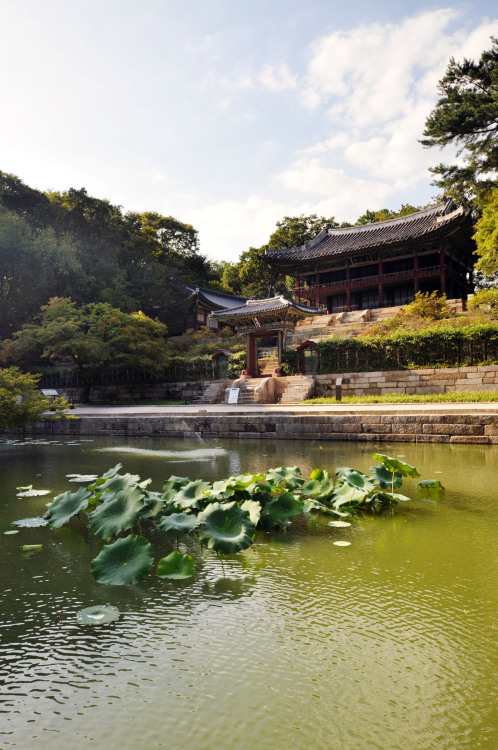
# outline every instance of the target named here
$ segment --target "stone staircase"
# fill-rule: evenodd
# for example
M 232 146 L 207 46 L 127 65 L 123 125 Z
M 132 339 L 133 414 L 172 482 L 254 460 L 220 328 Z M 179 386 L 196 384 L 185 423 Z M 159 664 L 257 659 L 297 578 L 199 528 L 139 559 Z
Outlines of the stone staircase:
M 261 385 L 261 378 L 249 378 L 244 381 L 240 386 L 238 401 L 238 405 L 251 404 L 256 404 L 255 395 L 255 391 L 257 387 Z
M 285 388 L 280 399 L 279 403 L 283 405 L 297 404 L 308 398 L 314 389 L 314 380 L 313 376 L 307 376 L 299 375 L 297 376 L 289 376 L 278 379 L 281 381 L 285 381 Z
M 270 377 L 274 375 L 275 371 L 278 367 L 278 357 L 270 357 L 272 358 L 258 359 L 258 370 L 260 376 Z
M 193 399 L 193 404 L 209 404 L 222 403 L 225 399 L 225 390 L 231 381 L 227 380 L 214 380 L 206 384 L 202 392 Z

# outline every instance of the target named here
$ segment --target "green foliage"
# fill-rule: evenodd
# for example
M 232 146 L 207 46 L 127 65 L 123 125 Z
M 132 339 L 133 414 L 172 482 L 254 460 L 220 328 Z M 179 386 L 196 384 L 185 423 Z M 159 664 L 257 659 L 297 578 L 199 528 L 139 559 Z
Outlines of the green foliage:
M 401 330 L 386 336 L 374 335 L 349 339 L 332 339 L 318 343 L 320 357 L 320 373 L 338 373 L 406 369 L 418 367 L 457 366 L 479 362 L 493 361 L 498 359 L 498 323 L 483 323 L 458 327 L 428 327 L 420 331 Z
M 239 377 L 241 373 L 246 367 L 246 354 L 245 349 L 244 351 L 238 352 L 234 354 L 229 357 L 228 368 L 228 373 L 230 377 L 235 379 Z
M 483 289 L 476 292 L 468 302 L 467 305 L 469 309 L 477 309 L 482 306 L 489 307 L 493 313 L 498 314 L 498 288 L 491 288 L 489 289 Z
M 405 216 L 423 209 L 423 207 L 415 207 L 409 204 L 402 204 L 402 205 L 399 211 L 395 211 L 385 208 L 375 211 L 368 210 L 356 220 L 356 225 L 365 225 L 371 223 L 386 221 L 392 219 Z
M 450 316 L 450 309 L 447 303 L 447 298 L 446 294 L 440 294 L 436 291 L 431 293 L 417 292 L 413 301 L 405 306 L 401 311 L 407 316 L 413 315 L 434 320 L 439 320 Z
M 344 404 L 395 403 L 447 403 L 498 402 L 498 391 L 474 392 L 469 392 L 461 391 L 439 394 L 403 394 L 397 393 L 372 396 L 346 396 L 339 402 L 333 397 L 318 397 L 306 400 L 302 403 L 311 404 L 335 404 L 340 403 Z
M 111 368 L 143 368 L 150 374 L 160 374 L 164 369 L 167 359 L 167 349 L 165 341 L 166 327 L 158 321 L 149 318 L 140 312 L 128 314 L 106 303 L 93 303 L 80 307 L 67 298 L 55 298 L 43 307 L 38 324 L 28 323 L 15 333 L 12 340 L 4 342 L 2 353 L 3 360 L 17 360 L 37 355 L 40 359 L 59 360 L 67 357 L 76 365 L 90 388 L 98 374 Z
M 36 393 L 39 377 L 31 374 L 24 374 L 16 367 L 0 369 L 0 433 L 7 427 L 12 427 L 39 422 L 43 414 L 50 408 L 54 410 L 51 418 L 60 418 L 67 415 L 69 405 L 65 399 L 59 398 L 51 402 L 40 393 Z
M 491 49 L 483 52 L 478 62 L 466 59 L 458 63 L 451 57 L 445 76 L 439 83 L 440 98 L 425 124 L 423 145 L 427 147 L 442 147 L 452 144 L 457 146 L 459 154 L 464 153 L 464 166 L 450 166 L 441 164 L 431 170 L 438 178 L 435 183 L 459 202 L 470 203 L 489 189 L 493 184 L 492 174 L 498 167 L 498 43 L 493 37 Z
M 498 189 L 497 187 L 485 194 L 480 204 L 482 211 L 481 216 L 476 225 L 476 232 L 473 238 L 476 242 L 477 248 L 477 253 L 480 257 L 476 265 L 476 267 L 487 275 L 493 275 L 498 269 Z
M 164 482 L 162 493 L 148 489 L 150 480 L 141 481 L 139 475 L 119 474 L 120 464 L 112 468 L 85 489 L 62 493 L 48 507 L 45 519 L 24 519 L 13 523 L 17 526 L 35 526 L 49 524 L 56 529 L 69 522 L 75 515 L 99 537 L 107 541 L 91 564 L 91 572 L 99 583 L 127 585 L 143 580 L 151 570 L 154 558 L 154 550 L 146 535 L 157 541 L 163 531 L 163 543 L 168 543 L 173 535 L 183 534 L 192 536 L 208 549 L 220 554 L 234 554 L 253 545 L 257 527 L 269 530 L 284 528 L 298 515 L 315 511 L 343 516 L 359 509 L 379 512 L 409 498 L 393 492 L 402 484 L 402 477 L 419 477 L 415 468 L 398 459 L 375 454 L 382 467 L 373 467 L 368 475 L 349 467 L 338 467 L 335 480 L 326 470 L 314 469 L 306 481 L 298 467 L 278 467 L 261 473 L 232 476 L 211 484 L 201 479 L 192 481 L 185 477 L 172 476 Z M 194 575 L 194 559 L 175 550 L 158 561 L 157 573 L 160 578 L 185 578 Z M 418 483 L 420 487 L 433 488 L 440 487 L 436 479 Z
M 187 554 L 181 554 L 179 551 L 175 550 L 159 561 L 157 569 L 157 574 L 159 578 L 175 579 L 179 580 L 189 578 L 193 576 L 195 571 L 195 564 L 193 558 Z

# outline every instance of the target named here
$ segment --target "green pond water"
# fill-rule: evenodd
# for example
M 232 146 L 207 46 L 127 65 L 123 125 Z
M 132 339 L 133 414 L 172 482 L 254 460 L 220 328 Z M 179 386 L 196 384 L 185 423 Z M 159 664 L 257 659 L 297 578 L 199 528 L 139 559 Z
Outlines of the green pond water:
M 23 528 L 18 535 L 4 535 L 12 520 L 40 514 L 51 497 L 16 498 L 15 486 L 31 484 L 55 493 L 80 486 L 68 483 L 65 474 L 102 472 L 121 460 L 125 470 L 153 479 L 152 489 L 161 489 L 163 479 L 173 474 L 211 480 L 286 464 L 300 466 L 304 475 L 317 465 L 330 470 L 345 464 L 366 471 L 372 464 L 373 444 L 332 443 L 236 441 L 208 442 L 112 438 L 74 444 L 0 445 L 2 496 L 0 518 L 0 748 L 150 750 L 158 748 L 242 750 L 289 749 L 448 750 L 498 747 L 497 610 L 498 448 L 493 446 L 382 444 L 379 449 L 415 465 L 425 478 L 440 478 L 447 490 L 439 502 L 417 496 L 414 480 L 405 480 L 403 491 L 415 500 L 398 507 L 394 516 L 359 517 L 348 530 L 327 528 L 327 519 L 297 520 L 286 533 L 258 535 L 253 547 L 225 561 L 223 570 L 216 556 L 192 550 L 198 564 L 195 578 L 186 582 L 162 581 L 153 576 L 133 587 L 102 586 L 92 579 L 88 565 L 101 543 L 76 529 Z M 122 612 L 118 621 L 98 627 L 83 627 L 75 621 L 78 609 L 96 604 L 112 604 Z M 21 553 L 20 544 L 44 543 L 41 551 Z M 339 539 L 351 542 L 349 547 L 334 546 Z

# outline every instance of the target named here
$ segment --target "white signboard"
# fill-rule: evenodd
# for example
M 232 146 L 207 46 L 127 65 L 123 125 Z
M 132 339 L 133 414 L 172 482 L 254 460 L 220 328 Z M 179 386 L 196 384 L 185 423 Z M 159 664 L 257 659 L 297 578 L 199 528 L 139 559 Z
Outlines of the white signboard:
M 230 390 L 228 400 L 228 404 L 237 404 L 238 400 L 239 392 L 239 388 L 230 388 Z

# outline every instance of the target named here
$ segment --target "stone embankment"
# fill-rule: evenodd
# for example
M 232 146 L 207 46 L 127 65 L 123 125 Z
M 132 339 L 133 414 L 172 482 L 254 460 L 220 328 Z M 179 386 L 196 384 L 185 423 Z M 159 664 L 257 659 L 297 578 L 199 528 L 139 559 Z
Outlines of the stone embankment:
M 498 366 L 494 365 L 452 368 L 433 368 L 393 371 L 346 373 L 339 375 L 315 375 L 315 391 L 317 396 L 330 396 L 335 389 L 335 384 L 337 377 L 342 377 L 342 396 L 384 395 L 389 393 L 414 394 L 434 394 L 463 391 L 498 391 Z
M 75 419 L 44 423 L 26 428 L 22 434 L 64 434 L 68 436 L 141 436 L 182 438 L 186 437 L 259 439 L 266 440 L 301 439 L 323 441 L 340 440 L 390 442 L 498 444 L 498 409 L 484 409 L 475 403 L 444 410 L 418 409 L 407 409 L 403 412 L 384 409 L 328 413 L 319 409 L 284 411 L 278 407 L 268 407 L 252 411 L 230 411 L 229 407 L 211 411 L 185 407 L 183 411 L 156 414 L 146 413 L 95 414 L 80 416 Z

